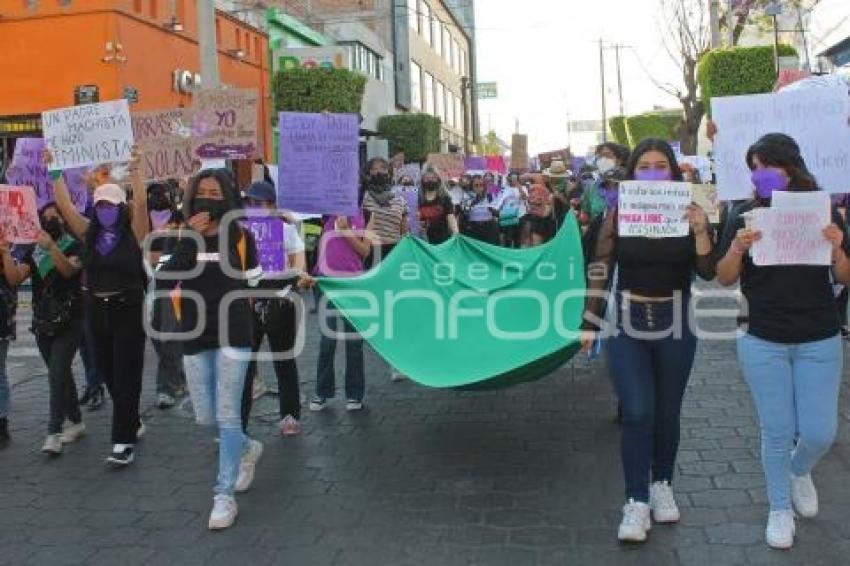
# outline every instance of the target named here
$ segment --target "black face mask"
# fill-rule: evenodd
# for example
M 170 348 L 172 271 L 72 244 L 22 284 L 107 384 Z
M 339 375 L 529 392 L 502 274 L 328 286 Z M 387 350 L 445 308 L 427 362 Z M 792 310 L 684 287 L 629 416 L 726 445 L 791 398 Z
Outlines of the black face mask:
M 382 190 L 389 188 L 391 180 L 389 174 L 385 173 L 378 173 L 369 175 L 369 186 L 375 189 Z
M 64 234 L 64 226 L 58 218 L 53 217 L 48 220 L 42 221 L 42 227 L 44 231 L 48 233 L 54 241 L 58 241 Z
M 195 198 L 193 204 L 192 210 L 193 214 L 205 212 L 209 214 L 211 220 L 216 221 L 221 219 L 225 215 L 228 210 L 227 203 L 223 200 L 219 199 L 199 198 Z
M 440 185 L 439 181 L 426 181 L 422 183 L 423 189 L 427 191 L 435 191 L 439 189 Z

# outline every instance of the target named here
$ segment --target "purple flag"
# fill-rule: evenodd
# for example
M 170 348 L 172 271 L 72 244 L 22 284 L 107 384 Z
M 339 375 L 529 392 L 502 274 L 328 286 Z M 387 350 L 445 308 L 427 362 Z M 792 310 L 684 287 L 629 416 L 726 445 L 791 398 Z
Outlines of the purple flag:
M 487 171 L 487 158 L 482 156 L 471 156 L 466 158 L 465 163 L 465 167 L 466 171 Z
M 255 239 L 258 260 L 265 274 L 278 274 L 286 270 L 287 264 L 284 246 L 284 222 L 281 218 L 265 217 L 249 218 L 242 221 L 242 225 L 252 233 Z
M 279 115 L 280 147 L 278 166 L 278 207 L 300 213 L 329 214 L 351 216 L 356 215 L 359 209 L 358 196 L 359 174 L 359 127 L 357 117 L 352 114 L 317 114 L 284 112 Z

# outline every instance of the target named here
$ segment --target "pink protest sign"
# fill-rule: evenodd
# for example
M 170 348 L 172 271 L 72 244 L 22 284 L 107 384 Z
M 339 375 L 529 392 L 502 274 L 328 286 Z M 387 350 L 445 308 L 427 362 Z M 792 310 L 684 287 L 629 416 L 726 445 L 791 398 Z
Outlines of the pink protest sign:
M 753 210 L 753 226 L 762 233 L 762 238 L 753 245 L 751 252 L 754 265 L 760 266 L 783 265 L 831 265 L 831 244 L 823 237 L 823 229 L 830 223 L 830 213 L 828 209 L 813 208 L 805 209 L 764 208 Z
M 0 185 L 0 233 L 5 241 L 14 244 L 31 244 L 37 241 L 40 228 L 35 192 L 31 186 L 19 187 L 4 185 Z

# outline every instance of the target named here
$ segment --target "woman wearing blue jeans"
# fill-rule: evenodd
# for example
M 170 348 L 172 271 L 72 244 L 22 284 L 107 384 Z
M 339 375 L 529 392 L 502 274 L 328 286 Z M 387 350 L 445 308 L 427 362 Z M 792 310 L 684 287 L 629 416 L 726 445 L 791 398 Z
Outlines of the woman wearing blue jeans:
M 162 282 L 174 281 L 173 300 L 176 317 L 187 339 L 184 346 L 184 361 L 188 387 L 198 423 L 206 426 L 217 425 L 219 441 L 219 468 L 212 510 L 208 525 L 212 531 L 232 526 L 237 514 L 235 492 L 247 491 L 253 480 L 255 467 L 262 453 L 262 444 L 247 437 L 242 430 L 241 403 L 246 372 L 251 355 L 252 317 L 248 288 L 258 285 L 263 270 L 258 266 L 254 238 L 232 218 L 223 218 L 228 213 L 241 207 L 231 174 L 225 170 L 206 170 L 195 177 L 185 194 L 183 208 L 189 229 L 186 235 L 179 238 L 171 255 L 165 260 L 157 279 Z
M 588 331 L 581 340 L 586 352 L 592 347 L 604 308 L 601 295 L 615 266 L 618 274 L 614 295 L 620 316 L 616 330 L 609 341 L 608 358 L 611 375 L 622 408 L 623 424 L 621 453 L 626 487 L 626 502 L 618 532 L 619 541 L 645 542 L 653 518 L 658 523 L 675 523 L 681 517 L 671 489 L 679 440 L 681 405 L 695 355 L 696 341 L 689 324 L 690 291 L 694 273 L 707 280 L 714 277 L 713 247 L 706 212 L 692 204 L 685 213 L 690 229 L 687 236 L 660 238 L 630 237 L 618 233 L 618 210 L 605 217 L 595 244 L 595 263 L 588 266 L 588 297 L 584 327 Z M 663 140 L 647 139 L 637 146 L 628 163 L 626 179 L 648 182 L 682 181 L 682 174 L 671 146 Z
M 793 545 L 795 530 L 793 507 L 802 518 L 814 517 L 818 511 L 817 493 L 811 477 L 813 468 L 829 449 L 836 435 L 839 391 L 843 358 L 839 317 L 833 295 L 833 280 L 843 283 L 850 281 L 850 263 L 843 219 L 833 210 L 833 224 L 824 227 L 823 236 L 832 246 L 832 266 L 806 266 L 802 265 L 756 266 L 747 252 L 762 233 L 746 225 L 746 214 L 756 208 L 770 206 L 772 193 L 779 190 L 806 191 L 819 190 L 803 159 L 795 140 L 781 134 L 768 134 L 750 148 L 746 157 L 756 195 L 730 218 L 719 248 L 718 281 L 727 286 L 739 281 L 749 312 L 740 318 L 738 345 L 739 362 L 758 412 L 762 436 L 762 460 L 766 480 L 770 510 L 766 531 L 766 541 L 771 547 L 785 549 Z

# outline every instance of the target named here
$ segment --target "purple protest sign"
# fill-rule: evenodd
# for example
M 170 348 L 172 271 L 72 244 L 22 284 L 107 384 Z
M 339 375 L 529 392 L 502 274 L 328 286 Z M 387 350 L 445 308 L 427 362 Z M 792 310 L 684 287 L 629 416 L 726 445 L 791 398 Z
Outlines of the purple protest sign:
M 68 169 L 63 172 L 63 178 L 75 207 L 79 212 L 84 213 L 87 209 L 89 197 L 89 193 L 85 178 L 88 171 L 87 167 Z
M 284 246 L 284 222 L 279 218 L 266 216 L 254 218 L 250 217 L 242 221 L 242 225 L 252 233 L 255 239 L 258 260 L 265 274 L 278 274 L 286 270 L 287 264 Z
M 487 171 L 487 158 L 482 156 L 470 156 L 465 159 L 465 168 L 467 172 L 472 171 Z
M 44 204 L 53 201 L 53 188 L 47 169 L 43 164 L 42 157 L 45 145 L 42 138 L 19 138 L 16 143 L 12 161 L 7 171 L 6 176 L 9 183 L 16 186 L 29 186 L 33 188 L 36 196 L 37 205 L 40 209 Z
M 358 196 L 359 158 L 359 128 L 357 116 L 350 114 L 317 114 L 284 112 L 279 115 L 280 149 L 278 164 L 278 204 L 281 208 L 301 213 L 328 214 L 351 216 L 356 215 L 359 209 Z
M 408 231 L 415 236 L 419 236 L 421 231 L 421 227 L 418 216 L 419 194 L 418 189 L 414 188 L 410 189 L 402 187 L 394 187 L 393 191 L 396 196 L 400 196 L 407 202 L 408 208 Z

